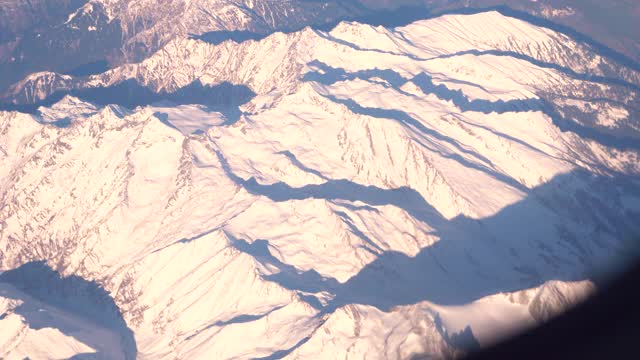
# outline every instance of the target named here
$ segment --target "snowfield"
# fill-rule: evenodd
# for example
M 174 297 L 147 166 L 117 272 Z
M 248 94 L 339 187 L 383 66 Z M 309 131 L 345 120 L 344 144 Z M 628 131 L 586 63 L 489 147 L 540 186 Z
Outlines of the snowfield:
M 640 233 L 640 132 L 637 101 L 640 75 L 562 34 L 493 12 L 470 15 L 449 15 L 392 29 L 346 22 L 327 32 L 309 28 L 250 41 L 213 44 L 189 38 L 175 39 L 147 59 L 83 78 L 40 72 L 15 85 L 5 100 L 40 106 L 36 112 L 0 111 L 0 271 L 17 271 L 40 260 L 62 275 L 81 278 L 104 289 L 135 338 L 135 353 L 123 339 L 122 328 L 95 324 L 71 307 L 62 309 L 0 277 L 0 357 L 45 359 L 92 353 L 109 358 L 174 359 L 409 359 L 414 356 L 457 357 L 552 317 L 595 291 L 593 279 L 633 258 L 631 238 Z M 40 307 L 49 313 L 45 327 L 35 324 Z M 129 90 L 128 106 L 117 101 Z M 157 103 L 157 93 L 169 98 Z

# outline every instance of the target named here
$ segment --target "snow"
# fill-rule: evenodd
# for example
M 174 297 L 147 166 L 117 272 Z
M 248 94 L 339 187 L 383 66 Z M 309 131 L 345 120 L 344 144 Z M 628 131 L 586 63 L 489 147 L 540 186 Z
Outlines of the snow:
M 228 120 L 222 113 L 200 105 L 181 105 L 175 106 L 158 104 L 160 105 L 147 107 L 154 112 L 155 116 L 179 130 L 185 135 L 201 132 L 206 132 L 210 127 L 217 126 L 224 124 Z
M 95 105 L 81 100 L 75 97 L 67 95 L 64 98 L 49 107 L 40 107 L 39 111 L 41 118 L 44 123 L 55 123 L 67 119 L 71 122 L 75 120 L 82 119 L 93 114 L 97 113 L 98 109 Z
M 606 127 L 615 128 L 619 126 L 619 122 L 626 120 L 630 114 L 625 108 L 617 106 L 606 104 L 603 110 L 598 113 L 598 118 L 597 124 Z
M 569 42 L 560 34 L 493 13 L 468 16 L 446 16 L 391 30 L 345 22 L 329 33 L 306 29 L 289 34 L 277 33 L 259 41 L 227 42 L 215 45 L 192 39 L 176 39 L 143 61 L 80 80 L 40 73 L 28 78 L 24 99 L 38 99 L 59 86 L 86 88 L 117 85 L 130 79 L 152 91 L 173 92 L 196 81 L 213 86 L 226 82 L 251 89 L 257 95 L 239 106 L 158 103 L 127 109 L 118 105 L 100 106 L 69 96 L 33 115 L 0 111 L 0 270 L 14 269 L 32 260 L 44 260 L 64 275 L 75 275 L 100 284 L 116 303 L 135 338 L 140 359 L 195 358 L 405 358 L 424 353 L 438 357 L 463 354 L 474 341 L 483 347 L 512 332 L 536 324 L 586 296 L 593 286 L 575 282 L 605 262 L 621 257 L 621 234 L 638 233 L 640 161 L 636 147 L 622 148 L 598 138 L 563 130 L 541 105 L 543 92 L 585 100 L 586 94 L 608 96 L 616 103 L 618 86 L 573 78 L 566 71 L 507 54 L 458 52 L 472 49 L 513 52 L 579 70 L 592 71 L 590 60 L 575 63 L 564 56 L 570 51 L 589 53 L 582 45 Z M 30 337 L 18 347 L 6 344 L 9 337 L 2 332 L 0 351 L 36 358 L 52 342 L 62 345 L 49 354 L 62 357 L 84 352 L 104 352 L 92 340 L 54 329 L 32 329 L 14 313 L 0 320 L 9 329 L 26 329 Z M 599 107 L 594 110 L 605 118 L 622 120 L 622 109 Z M 58 312 L 58 322 L 67 321 L 67 313 Z
M 510 335 L 528 328 L 536 324 L 529 311 L 528 304 L 521 305 L 512 303 L 502 298 L 491 298 L 487 299 L 482 299 L 465 306 L 449 307 L 435 307 L 439 314 L 442 320 L 444 328 L 450 333 L 458 333 L 462 331 L 467 327 L 471 328 L 475 337 L 480 345 L 484 347 L 492 345 L 499 340 Z

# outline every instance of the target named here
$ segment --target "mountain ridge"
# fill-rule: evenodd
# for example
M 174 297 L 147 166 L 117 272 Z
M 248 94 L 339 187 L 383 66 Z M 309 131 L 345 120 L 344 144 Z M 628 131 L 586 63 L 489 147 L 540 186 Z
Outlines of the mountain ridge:
M 599 52 L 621 60 L 610 48 L 632 55 L 634 42 L 628 35 L 635 33 L 630 29 L 617 29 L 624 27 L 629 14 L 639 10 L 622 0 L 610 5 L 610 10 L 623 14 L 612 26 L 606 26 L 606 18 L 594 17 L 593 4 L 562 0 L 544 0 L 540 2 L 510 2 L 508 7 L 501 1 L 482 0 L 466 2 L 448 0 L 434 1 L 411 0 L 400 2 L 389 2 L 377 0 L 340 2 L 290 1 L 284 3 L 267 0 L 255 1 L 230 0 L 226 1 L 202 0 L 194 3 L 175 0 L 168 6 L 172 11 L 161 11 L 151 3 L 131 3 L 126 1 L 84 0 L 66 2 L 50 14 L 39 10 L 40 2 L 32 6 L 33 13 L 21 8 L 22 4 L 9 2 L 0 9 L 0 28 L 4 19 L 8 27 L 6 43 L 0 46 L 0 62 L 5 70 L 1 77 L 9 82 L 0 85 L 1 90 L 30 73 L 41 71 L 73 73 L 77 67 L 83 72 L 103 71 L 124 62 L 139 61 L 165 44 L 165 37 L 185 36 L 187 32 L 199 37 L 210 31 L 218 32 L 218 36 L 233 37 L 232 31 L 253 31 L 257 34 L 270 33 L 267 29 L 297 31 L 305 25 L 313 24 L 324 28 L 341 20 L 352 20 L 379 25 L 393 26 L 404 25 L 419 19 L 418 13 L 433 17 L 451 12 L 485 11 L 493 9 L 563 32 L 579 36 L 581 42 L 591 43 L 594 36 L 609 47 L 599 45 Z M 162 24 L 181 23 L 180 27 L 174 27 L 175 34 L 167 33 Z M 43 52 L 56 55 L 46 63 L 37 55 Z M 232 16 L 226 21 L 221 20 L 214 14 L 230 12 Z M 30 21 L 42 21 L 31 31 L 25 31 Z M 238 16 L 248 19 L 248 23 L 238 23 Z M 191 11 L 190 16 L 179 15 Z M 226 36 L 224 29 L 232 30 Z M 71 12 L 64 18 L 64 11 Z M 23 19 L 25 24 L 17 26 Z M 185 32 L 190 26 L 194 30 Z M 182 19 L 192 19 L 185 23 Z M 625 66 L 632 67 L 628 61 Z M 157 27 L 156 31 L 148 31 Z

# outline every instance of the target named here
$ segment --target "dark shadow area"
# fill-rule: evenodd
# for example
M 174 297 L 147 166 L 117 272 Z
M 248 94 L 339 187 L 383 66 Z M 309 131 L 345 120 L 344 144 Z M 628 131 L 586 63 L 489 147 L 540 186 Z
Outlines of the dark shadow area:
M 107 291 L 102 288 L 98 283 L 86 280 L 78 276 L 61 277 L 57 272 L 53 270 L 43 261 L 33 261 L 25 264 L 15 269 L 0 273 L 0 282 L 7 283 L 42 302 L 93 322 L 105 328 L 114 330 L 120 335 L 126 358 L 135 359 L 137 355 L 137 348 L 133 332 L 128 327 L 119 309 Z M 44 317 L 35 318 L 30 316 L 33 311 L 22 311 L 19 306 L 15 311 L 24 317 L 31 328 L 36 329 L 49 327 L 56 328 L 67 335 L 75 337 L 79 336 L 76 331 L 56 322 L 52 318 Z M 87 353 L 87 357 L 94 356 Z M 79 341 L 83 341 L 82 336 Z M 85 341 L 95 341 L 90 339 Z
M 292 164 L 301 170 L 308 173 L 313 174 L 325 180 L 328 180 L 323 174 L 316 170 L 308 167 L 301 163 L 294 154 L 287 150 L 283 151 L 277 153 L 285 156 L 290 160 Z
M 226 82 L 214 86 L 204 85 L 198 80 L 174 92 L 164 92 L 156 93 L 132 80 L 128 80 L 112 87 L 77 90 L 72 90 L 70 94 L 87 101 L 100 105 L 117 104 L 129 108 L 133 108 L 163 101 L 169 101 L 177 105 L 188 104 L 199 104 L 213 106 L 239 106 L 252 98 L 256 95 L 248 87 L 241 85 L 236 85 Z
M 392 87 L 402 92 L 399 88 L 409 81 L 394 70 L 388 69 L 377 69 L 363 70 L 355 72 L 348 72 L 341 68 L 335 68 L 322 62 L 317 60 L 313 60 L 307 64 L 309 66 L 317 69 L 316 71 L 312 71 L 304 74 L 302 80 L 305 81 L 309 81 L 318 82 L 325 85 L 332 85 L 338 82 L 360 79 L 369 80 L 373 78 L 379 78 L 384 80 L 389 83 Z
M 204 33 L 199 35 L 197 34 L 190 34 L 189 38 L 203 41 L 213 45 L 217 45 L 226 41 L 233 41 L 239 43 L 250 40 L 260 40 L 272 34 L 270 33 L 262 33 L 254 32 L 246 30 L 222 30 L 218 31 L 213 31 Z
M 114 86 L 60 91 L 53 94 L 44 100 L 34 104 L 17 105 L 13 104 L 0 104 L 0 110 L 17 111 L 29 113 L 37 113 L 40 106 L 49 107 L 62 99 L 65 95 L 71 95 L 88 102 L 102 106 L 116 104 L 131 109 L 156 103 L 169 102 L 175 105 L 200 104 L 220 110 L 227 118 L 230 124 L 236 121 L 241 117 L 241 112 L 238 107 L 255 97 L 255 93 L 246 86 L 224 82 L 214 86 L 204 85 L 198 80 L 174 92 L 163 92 L 157 93 L 139 84 L 134 80 L 127 80 Z
M 219 230 L 219 228 L 215 228 L 211 229 L 196 235 L 189 238 L 184 238 L 174 242 L 168 245 L 158 249 L 152 252 L 152 253 L 156 253 L 161 251 L 167 248 L 177 244 L 186 244 L 191 242 L 208 235 L 214 232 Z
M 456 349 L 464 350 L 466 352 L 473 352 L 478 351 L 481 347 L 472 330 L 470 326 L 468 326 L 464 329 L 457 333 L 449 334 L 447 330 L 443 327 L 442 321 L 439 314 L 435 314 L 434 320 L 434 324 L 437 330 L 447 344 Z
M 439 99 L 452 102 L 464 112 L 469 111 L 478 112 L 486 114 L 496 113 L 501 114 L 508 112 L 542 111 L 545 106 L 544 100 L 538 99 L 517 99 L 505 101 L 501 100 L 494 101 L 479 99 L 470 100 L 461 90 L 454 90 L 450 89 L 443 84 L 435 85 L 432 77 L 422 72 L 411 80 L 415 84 L 426 94 L 435 94 Z
M 286 305 L 282 305 L 271 309 L 265 313 L 259 314 L 245 314 L 239 315 L 231 319 L 224 321 L 218 321 L 203 328 L 197 331 L 185 339 L 187 341 L 195 337 L 205 331 L 210 329 L 214 327 L 223 327 L 228 325 L 246 323 L 256 321 L 268 316 L 273 313 L 287 306 Z
M 2 0 L 0 10 L 0 44 L 7 42 L 15 41 L 19 37 L 29 30 L 42 31 L 42 29 L 52 25 L 64 22 L 68 17 L 70 13 L 77 11 L 80 7 L 86 4 L 90 0 L 59 0 L 54 2 L 46 1 L 31 1 L 27 2 L 18 0 Z
M 61 119 L 50 123 L 51 124 L 57 127 L 61 128 L 65 128 L 71 125 L 72 122 L 70 118 L 66 117 Z
M 99 60 L 94 62 L 83 64 L 73 69 L 62 72 L 63 74 L 70 75 L 76 77 L 82 77 L 91 75 L 98 74 L 105 72 L 110 69 L 109 63 L 105 60 Z
M 275 352 L 268 356 L 259 358 L 255 358 L 254 360 L 276 360 L 281 359 L 293 352 L 295 350 L 303 345 L 311 339 L 311 336 L 307 336 L 290 348 L 285 350 L 280 350 Z
M 172 124 L 168 119 L 169 117 L 167 113 L 159 112 L 154 112 L 154 116 L 158 118 L 161 122 L 167 126 L 176 130 L 180 130 Z
M 232 324 L 246 323 L 255 321 L 265 317 L 272 313 L 281 309 L 285 307 L 284 305 L 273 308 L 265 313 L 256 315 L 249 315 L 247 314 L 239 315 L 229 320 L 225 321 L 219 321 L 214 324 L 214 326 L 224 326 Z
M 317 27 L 318 30 L 329 31 L 331 30 L 342 21 L 351 21 L 374 26 L 381 26 L 389 28 L 396 27 L 405 26 L 419 20 L 434 17 L 428 7 L 422 6 L 402 6 L 394 9 L 374 10 L 367 14 L 349 19 L 343 19 Z

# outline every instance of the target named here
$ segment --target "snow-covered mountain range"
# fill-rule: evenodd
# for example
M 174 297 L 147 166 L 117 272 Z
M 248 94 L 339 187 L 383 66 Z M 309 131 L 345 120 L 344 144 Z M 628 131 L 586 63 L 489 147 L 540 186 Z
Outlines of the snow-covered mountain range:
M 413 21 L 446 13 L 464 13 L 496 9 L 527 20 L 568 31 L 585 41 L 604 44 L 636 61 L 640 61 L 640 44 L 636 35 L 640 30 L 636 17 L 640 12 L 640 7 L 634 0 L 615 0 L 604 3 L 578 0 L 393 0 L 332 0 L 328 1 L 308 0 L 168 0 L 160 2 L 156 0 L 30 0 L 5 0 L 0 3 L 0 93 L 4 92 L 8 86 L 32 72 L 48 71 L 82 74 L 97 73 L 124 63 L 140 61 L 161 48 L 169 41 L 190 35 L 203 36 L 209 39 L 240 39 L 261 37 L 276 31 L 295 31 L 309 25 L 326 30 L 342 20 L 351 20 L 378 25 L 393 26 L 405 25 Z M 610 56 L 616 54 L 602 47 Z
M 169 0 L 159 2 L 155 0 L 73 0 L 58 2 L 54 6 L 47 0 L 28 1 L 11 0 L 0 4 L 0 63 L 0 92 L 5 90 L 7 86 L 29 73 L 37 71 L 48 70 L 76 73 L 91 73 L 110 66 L 143 59 L 174 39 L 191 35 L 200 35 L 211 32 L 218 35 L 267 34 L 276 30 L 296 30 L 308 25 L 322 25 L 335 23 L 339 19 L 360 17 L 375 12 L 356 0 L 310 1 L 306 0 Z M 47 54 L 47 58 L 41 58 L 43 53 Z
M 196 21 L 145 59 L 84 77 L 45 71 L 31 74 L 11 87 L 2 99 L 21 111 L 0 111 L 0 271 L 0 330 L 0 357 L 37 359 L 92 354 L 98 358 L 273 359 L 455 357 L 547 319 L 593 291 L 602 275 L 636 256 L 634 240 L 640 232 L 640 133 L 639 104 L 640 72 L 565 34 L 492 11 L 466 15 L 447 15 L 392 28 L 345 21 L 328 31 L 310 28 L 244 41 L 208 42 L 187 33 L 202 30 Z M 165 25 L 161 21 L 148 30 L 160 40 Z M 109 317 L 94 316 L 102 309 Z

